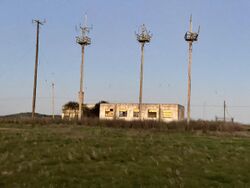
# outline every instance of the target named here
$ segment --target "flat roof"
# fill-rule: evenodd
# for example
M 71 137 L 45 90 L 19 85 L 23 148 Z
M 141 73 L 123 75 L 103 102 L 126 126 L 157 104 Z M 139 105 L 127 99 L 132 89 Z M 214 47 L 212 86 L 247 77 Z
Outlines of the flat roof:
M 142 103 L 142 105 L 177 105 L 185 107 L 183 105 L 175 103 Z M 139 105 L 139 103 L 102 103 L 99 105 Z

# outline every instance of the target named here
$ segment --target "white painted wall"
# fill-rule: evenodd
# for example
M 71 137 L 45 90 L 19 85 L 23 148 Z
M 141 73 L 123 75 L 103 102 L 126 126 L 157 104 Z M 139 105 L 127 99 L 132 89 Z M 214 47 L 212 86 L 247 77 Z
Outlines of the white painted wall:
M 184 118 L 184 107 L 180 105 L 176 104 L 143 104 L 142 107 L 142 119 L 145 120 L 157 120 L 166 121 L 164 122 L 183 120 Z M 139 120 L 139 117 L 134 117 L 134 111 L 139 111 L 139 105 L 137 104 L 101 104 L 100 107 L 100 113 L 99 118 L 102 119 L 111 119 L 109 120 L 116 119 L 126 120 L 128 121 L 135 120 Z M 148 117 L 148 116 L 149 111 L 150 112 L 156 113 L 156 117 Z M 128 116 L 124 117 L 119 116 L 120 112 L 126 112 Z M 111 110 L 113 110 L 109 113 L 106 113 Z

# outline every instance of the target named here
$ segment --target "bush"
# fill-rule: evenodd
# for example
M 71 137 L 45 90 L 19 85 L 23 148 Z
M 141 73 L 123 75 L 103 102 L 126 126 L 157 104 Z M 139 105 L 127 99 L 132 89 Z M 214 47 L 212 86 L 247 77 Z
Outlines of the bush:
M 115 128 L 121 128 L 144 129 L 153 129 L 163 131 L 161 130 L 178 131 L 185 131 L 187 127 L 187 121 L 173 121 L 168 123 L 160 121 L 135 121 L 113 120 L 101 120 L 95 117 L 84 117 L 81 121 L 75 120 L 63 120 L 59 117 L 52 119 L 52 117 L 39 117 L 34 119 L 25 117 L 27 118 L 0 118 L 0 125 L 8 124 L 29 125 L 35 126 L 46 125 L 69 125 L 92 126 L 106 127 Z M 203 131 L 201 132 L 216 131 L 230 132 L 241 131 L 247 131 L 248 127 L 244 125 L 235 123 L 229 123 L 210 121 L 204 121 L 198 120 L 200 121 L 191 121 L 189 125 L 189 130 L 192 131 Z

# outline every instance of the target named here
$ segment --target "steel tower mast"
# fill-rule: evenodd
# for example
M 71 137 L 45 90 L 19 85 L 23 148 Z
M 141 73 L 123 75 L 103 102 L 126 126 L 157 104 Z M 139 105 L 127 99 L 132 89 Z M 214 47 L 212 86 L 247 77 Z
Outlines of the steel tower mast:
M 198 41 L 198 38 L 200 30 L 200 25 L 197 33 L 192 31 L 192 14 L 190 17 L 190 28 L 188 32 L 187 31 L 184 37 L 187 42 L 188 42 L 189 46 L 189 51 L 188 68 L 188 92 L 187 109 L 187 125 L 189 129 L 189 124 L 191 117 L 191 106 L 190 108 L 191 100 L 191 75 L 192 57 L 192 48 L 193 42 Z
M 145 43 L 149 43 L 152 37 L 152 36 L 149 31 L 147 31 L 146 27 L 144 24 L 139 28 L 139 32 L 137 34 L 136 32 L 137 40 L 141 45 L 141 58 L 140 75 L 140 83 L 139 100 L 139 117 L 141 121 L 142 119 L 142 101 L 143 85 L 143 76 L 144 60 L 144 49 Z
M 84 50 L 85 46 L 92 44 L 91 43 L 91 38 L 87 36 L 91 28 L 87 26 L 87 17 L 85 14 L 84 25 L 83 27 L 80 26 L 81 31 L 81 35 L 78 37 L 76 37 L 76 41 L 80 46 L 81 44 L 82 52 L 82 59 L 80 67 L 80 83 L 79 100 L 79 106 L 78 119 L 81 120 L 82 118 L 82 111 L 83 107 L 82 107 L 84 103 L 83 79 L 84 75 L 83 76 L 84 62 Z

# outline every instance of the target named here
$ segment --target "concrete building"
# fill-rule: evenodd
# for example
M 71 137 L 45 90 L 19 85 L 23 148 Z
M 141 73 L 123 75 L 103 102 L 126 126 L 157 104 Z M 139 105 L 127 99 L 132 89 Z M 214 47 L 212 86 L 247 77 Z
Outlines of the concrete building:
M 184 106 L 177 104 L 143 104 L 142 107 L 142 120 L 159 120 L 167 122 L 171 121 L 175 121 L 184 120 Z M 139 120 L 139 105 L 137 104 L 112 104 L 106 103 L 108 104 L 101 104 L 100 107 L 100 111 L 99 118 L 101 119 L 114 120 L 112 119 L 127 120 L 129 121 L 134 120 Z
M 78 111 L 80 110 L 76 109 L 63 109 L 62 111 L 61 118 L 64 119 L 70 119 L 68 120 L 76 119 L 78 116 Z

